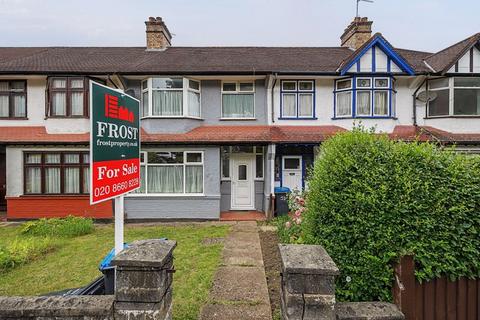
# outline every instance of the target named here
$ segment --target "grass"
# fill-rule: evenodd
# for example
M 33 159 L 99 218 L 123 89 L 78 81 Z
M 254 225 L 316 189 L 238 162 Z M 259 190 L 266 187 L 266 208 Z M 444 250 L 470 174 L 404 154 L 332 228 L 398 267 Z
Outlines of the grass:
M 58 290 L 85 285 L 100 275 L 98 268 L 99 262 L 113 246 L 113 225 L 96 226 L 94 233 L 73 238 L 57 238 L 58 248 L 54 251 L 25 265 L 20 266 L 0 275 L 0 295 L 36 295 Z M 159 238 L 165 237 L 177 241 L 177 247 L 174 252 L 174 262 L 176 271 L 173 284 L 174 319 L 197 319 L 200 309 L 208 300 L 208 294 L 212 284 L 213 275 L 220 263 L 222 244 L 215 244 L 206 246 L 202 244 L 202 239 L 224 237 L 228 232 L 229 226 L 202 226 L 196 225 L 168 227 L 164 226 L 131 226 L 127 225 L 125 229 L 125 238 L 127 242 L 138 239 Z M 7 246 L 20 235 L 21 227 L 0 227 L 0 246 Z

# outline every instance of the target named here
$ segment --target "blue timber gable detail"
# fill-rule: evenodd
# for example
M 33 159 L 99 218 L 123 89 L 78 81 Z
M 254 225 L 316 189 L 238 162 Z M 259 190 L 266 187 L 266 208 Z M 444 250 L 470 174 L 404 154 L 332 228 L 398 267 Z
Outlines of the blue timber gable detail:
M 342 76 L 348 73 L 348 71 L 355 65 L 357 72 L 360 72 L 360 60 L 364 54 L 371 50 L 372 52 L 372 67 L 371 72 L 373 73 L 377 72 L 376 67 L 376 57 L 375 50 L 380 50 L 384 52 L 387 57 L 387 72 L 390 73 L 392 63 L 394 63 L 404 72 L 410 75 L 414 75 L 415 73 L 413 69 L 405 59 L 401 57 L 389 43 L 380 35 L 375 35 L 373 39 L 363 48 L 361 50 L 353 59 L 340 69 L 340 73 Z

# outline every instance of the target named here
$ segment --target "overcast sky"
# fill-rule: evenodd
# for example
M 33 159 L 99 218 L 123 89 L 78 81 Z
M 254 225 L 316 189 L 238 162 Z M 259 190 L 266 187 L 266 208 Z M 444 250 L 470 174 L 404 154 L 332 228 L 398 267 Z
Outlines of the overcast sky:
M 61 0 L 0 0 L 0 46 L 145 46 L 145 20 L 150 16 L 162 16 L 174 36 L 173 46 L 339 46 L 339 37 L 355 14 L 355 0 L 152 0 L 83 0 L 79 1 Z M 360 16 L 367 16 L 374 21 L 373 32 L 380 32 L 396 47 L 428 51 L 437 51 L 480 31 L 480 0 L 375 0 L 375 3 L 360 3 Z

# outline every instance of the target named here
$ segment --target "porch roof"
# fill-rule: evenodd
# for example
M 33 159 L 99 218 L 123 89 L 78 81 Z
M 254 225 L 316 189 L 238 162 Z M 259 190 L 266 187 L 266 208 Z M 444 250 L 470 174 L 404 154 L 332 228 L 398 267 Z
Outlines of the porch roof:
M 142 144 L 233 144 L 246 143 L 253 144 L 282 143 L 319 143 L 340 132 L 347 131 L 343 127 L 331 125 L 315 126 L 246 125 L 242 126 L 236 125 L 214 125 L 197 127 L 185 133 L 149 133 L 142 129 L 141 136 Z M 49 133 L 45 126 L 5 126 L 0 128 L 0 143 L 7 144 L 89 144 L 89 133 Z M 390 138 L 407 141 L 435 141 L 447 144 L 457 143 L 462 144 L 469 144 L 480 143 L 480 133 L 452 133 L 429 126 L 397 125 L 389 136 Z

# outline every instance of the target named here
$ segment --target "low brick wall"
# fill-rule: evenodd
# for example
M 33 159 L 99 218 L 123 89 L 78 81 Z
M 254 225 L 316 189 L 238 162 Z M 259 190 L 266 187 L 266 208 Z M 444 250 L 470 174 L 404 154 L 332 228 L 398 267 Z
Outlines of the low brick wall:
M 7 197 L 7 220 L 19 220 L 45 218 L 50 218 L 65 217 L 70 215 L 100 219 L 112 219 L 113 215 L 113 206 L 112 201 L 107 201 L 94 205 L 90 205 L 90 201 L 88 196 L 23 196 L 19 197 Z
M 57 320 L 61 319 L 78 320 L 138 320 L 143 319 L 156 320 L 170 320 L 172 315 L 173 250 L 176 246 L 176 241 L 160 240 L 149 240 L 135 241 L 112 260 L 112 265 L 116 266 L 115 294 L 102 296 L 71 296 L 67 297 L 55 296 L 15 297 L 0 297 L 0 319 L 17 320 Z
M 286 245 L 280 244 L 279 247 L 282 263 L 281 300 L 282 319 L 289 320 L 336 320 L 403 320 L 404 316 L 395 305 L 389 303 L 377 302 L 337 303 L 335 299 L 335 278 L 339 273 L 337 266 L 322 246 L 314 245 Z

